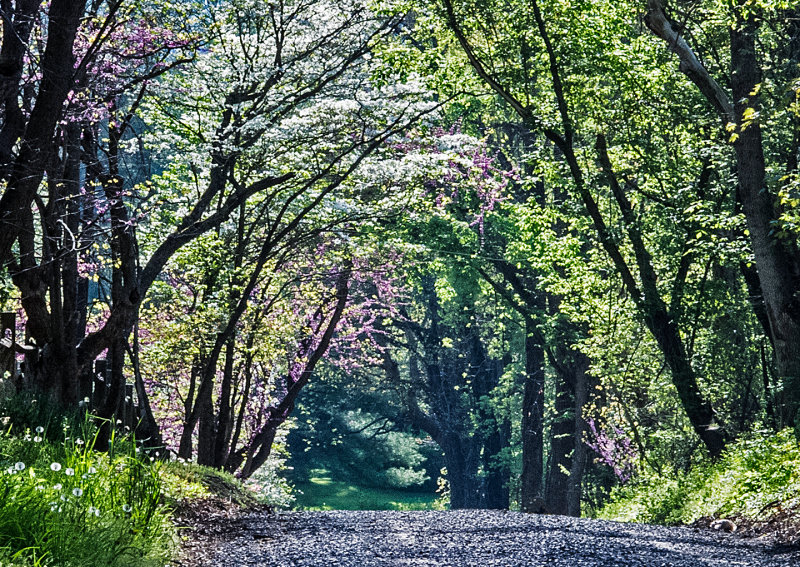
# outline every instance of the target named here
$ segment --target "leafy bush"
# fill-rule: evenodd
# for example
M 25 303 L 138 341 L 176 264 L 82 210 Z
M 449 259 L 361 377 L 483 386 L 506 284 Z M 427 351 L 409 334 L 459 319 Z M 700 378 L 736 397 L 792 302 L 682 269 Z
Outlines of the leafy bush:
M 66 424 L 58 435 L 41 425 L 18 436 L 0 434 L 0 565 L 128 566 L 165 565 L 174 546 L 175 535 L 165 507 L 160 501 L 161 485 L 158 463 L 139 455 L 131 439 L 112 436 L 109 452 L 101 453 L 93 450 L 95 429 L 87 422 L 76 431 Z M 49 441 L 54 437 L 62 437 L 62 442 Z
M 785 507 L 797 507 L 800 503 L 800 449 L 791 429 L 786 429 L 776 434 L 760 433 L 732 444 L 717 462 L 703 462 L 686 472 L 657 473 L 648 470 L 628 485 L 615 490 L 609 503 L 598 513 L 598 517 L 628 521 L 667 524 L 688 524 L 702 517 L 740 516 L 755 520 L 764 519 L 778 502 Z
M 285 477 L 286 467 L 286 456 L 282 445 L 276 445 L 265 464 L 261 467 L 246 481 L 245 486 L 254 493 L 262 503 L 279 508 L 289 508 L 294 504 L 295 498 L 292 487 Z

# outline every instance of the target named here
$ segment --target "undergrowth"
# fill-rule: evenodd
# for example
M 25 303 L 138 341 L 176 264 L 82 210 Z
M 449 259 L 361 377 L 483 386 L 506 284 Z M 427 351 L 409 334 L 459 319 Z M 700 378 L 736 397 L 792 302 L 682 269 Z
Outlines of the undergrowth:
M 718 461 L 701 463 L 687 472 L 664 471 L 660 474 L 653 471 L 645 471 L 629 484 L 613 491 L 610 503 L 597 513 L 597 517 L 616 520 L 674 525 L 691 523 L 703 517 L 719 518 L 732 517 L 763 521 L 779 511 L 800 510 L 800 448 L 792 430 L 786 429 L 776 434 L 756 434 L 730 445 Z
M 87 420 L 80 428 L 63 422 L 59 435 L 53 432 L 54 422 L 16 433 L 7 429 L 0 437 L 0 565 L 49 566 L 131 566 L 164 565 L 170 555 L 175 539 L 167 509 L 161 501 L 160 464 L 138 454 L 133 439 L 112 434 L 108 452 L 95 451 L 96 428 Z
M 162 461 L 141 453 L 132 437 L 113 433 L 108 452 L 95 451 L 96 428 L 89 418 L 79 421 L 74 418 L 47 414 L 44 425 L 24 428 L 7 426 L 0 434 L 0 567 L 129 567 L 162 566 L 170 562 L 179 545 L 178 531 L 173 520 L 173 513 L 193 509 L 205 510 L 206 505 L 241 508 L 271 503 L 264 492 L 255 492 L 228 473 L 181 461 Z

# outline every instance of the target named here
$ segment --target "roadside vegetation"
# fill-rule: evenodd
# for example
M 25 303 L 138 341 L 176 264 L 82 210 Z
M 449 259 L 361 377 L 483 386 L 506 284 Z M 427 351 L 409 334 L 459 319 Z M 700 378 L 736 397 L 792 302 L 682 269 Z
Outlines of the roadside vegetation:
M 90 565 L 127 566 L 163 565 L 175 547 L 175 531 L 169 519 L 169 508 L 162 496 L 161 465 L 138 452 L 135 442 L 129 437 L 112 436 L 107 453 L 94 450 L 96 429 L 87 423 L 78 428 L 65 421 L 4 433 L 0 439 L 0 457 L 3 467 L 0 480 L 0 565 Z
M 98 428 L 87 414 L 65 414 L 31 396 L 17 396 L 3 401 L 2 416 L 4 427 L 0 437 L 0 564 L 4 567 L 41 567 L 53 565 L 68 567 L 104 566 L 113 567 L 164 566 L 178 552 L 181 541 L 181 516 L 196 507 L 223 506 L 238 509 L 267 504 L 270 493 L 254 483 L 249 489 L 229 474 L 188 462 L 164 460 L 158 449 L 148 450 L 131 435 L 115 431 L 110 436 L 107 450 L 97 451 Z
M 610 502 L 597 512 L 596 517 L 623 521 L 675 525 L 694 525 L 713 528 L 715 520 L 728 519 L 732 521 L 736 531 L 746 535 L 774 537 L 779 542 L 800 544 L 800 449 L 790 428 L 776 434 L 755 433 L 730 445 L 717 462 L 702 461 L 685 470 L 670 469 L 666 467 L 659 471 L 648 469 L 626 485 L 617 488 L 612 492 Z
M 0 5 L 0 311 L 0 565 L 159 565 L 191 535 L 177 526 L 233 522 L 241 506 L 405 508 L 430 505 L 703 525 L 728 517 L 745 533 L 777 532 L 794 542 L 800 417 L 800 3 L 783 0 L 678 2 L 662 0 L 220 0 L 197 2 L 181 0 L 4 0 Z

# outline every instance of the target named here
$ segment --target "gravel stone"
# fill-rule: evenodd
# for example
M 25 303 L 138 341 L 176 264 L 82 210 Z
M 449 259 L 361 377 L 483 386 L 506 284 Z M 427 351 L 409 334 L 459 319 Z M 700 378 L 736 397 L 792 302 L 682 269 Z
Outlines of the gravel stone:
M 504 511 L 464 510 L 460 511 L 417 511 L 413 512 L 357 511 L 256 513 L 244 516 L 233 531 L 215 542 L 215 549 L 205 550 L 206 562 L 194 565 L 221 566 L 271 565 L 305 567 L 442 566 L 484 567 L 488 566 L 607 567 L 800 567 L 799 548 L 776 547 L 726 534 L 690 528 L 674 528 L 547 515 L 533 515 Z

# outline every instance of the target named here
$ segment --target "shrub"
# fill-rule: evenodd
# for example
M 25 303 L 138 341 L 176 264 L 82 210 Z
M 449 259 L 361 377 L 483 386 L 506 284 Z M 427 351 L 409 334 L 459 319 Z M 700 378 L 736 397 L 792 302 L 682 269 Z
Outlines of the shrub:
M 764 515 L 769 514 L 773 504 L 780 503 L 790 507 L 797 507 L 800 493 L 800 448 L 791 429 L 786 429 L 776 434 L 761 432 L 732 444 L 717 462 L 703 462 L 686 472 L 669 472 L 658 474 L 653 471 L 646 471 L 628 485 L 616 489 L 612 494 L 611 501 L 598 513 L 598 517 L 628 521 L 668 524 L 690 523 L 702 517 L 740 516 L 755 520 L 765 519 Z

